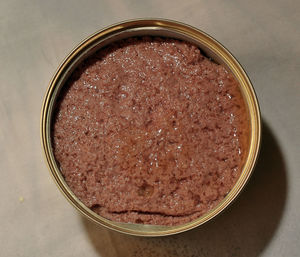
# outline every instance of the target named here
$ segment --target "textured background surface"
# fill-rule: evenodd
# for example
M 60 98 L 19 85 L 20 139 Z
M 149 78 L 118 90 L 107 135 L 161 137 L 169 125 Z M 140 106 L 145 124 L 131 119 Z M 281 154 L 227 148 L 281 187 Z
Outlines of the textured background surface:
M 299 145 L 300 74 L 300 1 L 222 1 L 196 1 L 162 0 L 148 1 L 133 0 L 81 1 L 10 1 L 0 2 L 0 168 L 2 176 L 0 182 L 0 217 L 1 221 L 0 246 L 2 256 L 121 256 L 299 256 L 300 228 L 300 200 Z M 123 235 L 100 228 L 82 218 L 60 193 L 47 170 L 40 147 L 39 122 L 42 99 L 48 84 L 56 68 L 69 51 L 85 37 L 103 27 L 122 20 L 138 17 L 160 17 L 178 20 L 202 29 L 224 44 L 236 57 L 247 71 L 255 87 L 261 106 L 264 129 L 261 155 L 255 172 L 245 191 L 227 211 L 212 222 L 189 232 L 166 238 L 139 238 Z

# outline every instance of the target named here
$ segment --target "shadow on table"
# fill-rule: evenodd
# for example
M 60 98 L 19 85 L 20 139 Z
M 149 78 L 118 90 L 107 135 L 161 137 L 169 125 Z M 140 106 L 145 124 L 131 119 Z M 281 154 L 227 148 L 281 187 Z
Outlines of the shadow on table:
M 157 257 L 162 256 L 178 256 L 182 257 L 189 256 L 258 256 L 264 249 L 273 237 L 280 222 L 284 208 L 287 195 L 287 175 L 283 157 L 279 146 L 269 127 L 264 122 L 263 127 L 263 138 L 260 156 L 256 167 L 252 177 L 244 192 L 239 197 L 224 213 L 209 223 L 187 232 L 177 235 L 160 238 L 142 238 L 120 234 L 95 225 L 86 219 L 82 219 L 87 234 L 91 242 L 99 255 L 104 257 L 127 256 L 145 256 L 149 257 L 153 256 Z

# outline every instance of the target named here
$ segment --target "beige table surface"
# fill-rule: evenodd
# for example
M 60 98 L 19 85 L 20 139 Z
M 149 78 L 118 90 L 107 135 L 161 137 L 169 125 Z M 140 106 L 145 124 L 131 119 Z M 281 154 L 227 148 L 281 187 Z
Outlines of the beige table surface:
M 105 257 L 118 256 L 300 256 L 300 158 L 299 154 L 300 70 L 300 1 L 253 1 L 165 0 L 147 1 L 97 0 L 75 1 L 1 0 L 0 5 L 0 165 L 1 170 L 0 189 L 0 256 L 101 256 Z M 103 27 L 122 20 L 138 17 L 160 17 L 174 19 L 193 25 L 205 31 L 223 43 L 237 58 L 247 71 L 255 87 L 261 106 L 264 129 L 261 156 L 254 174 L 245 191 L 229 210 L 210 223 L 186 233 L 166 238 L 138 238 L 124 235 L 98 227 L 81 217 L 60 193 L 49 174 L 44 161 L 40 145 L 39 127 L 40 111 L 43 95 L 56 68 L 69 51 L 85 37 Z

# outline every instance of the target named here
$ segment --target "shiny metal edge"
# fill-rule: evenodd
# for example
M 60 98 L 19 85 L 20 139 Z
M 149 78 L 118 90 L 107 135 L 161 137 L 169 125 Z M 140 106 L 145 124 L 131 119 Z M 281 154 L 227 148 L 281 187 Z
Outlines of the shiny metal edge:
M 93 34 L 83 41 L 69 54 L 58 68 L 49 85 L 43 101 L 41 113 L 41 141 L 44 154 L 49 170 L 57 185 L 68 201 L 86 217 L 98 224 L 103 226 L 126 234 L 142 236 L 162 236 L 174 234 L 189 230 L 207 222 L 220 213 L 235 199 L 244 187 L 253 171 L 258 156 L 261 138 L 261 122 L 259 106 L 253 87 L 246 73 L 238 62 L 228 50 L 217 41 L 204 32 L 185 24 L 174 21 L 162 19 L 136 19 L 118 23 L 103 29 Z M 58 93 L 58 88 L 59 82 L 62 86 L 62 81 L 68 72 L 71 72 L 70 64 L 81 57 L 86 55 L 101 42 L 110 38 L 115 42 L 116 36 L 126 32 L 130 32 L 126 37 L 137 35 L 137 31 L 141 32 L 146 31 L 152 31 L 154 35 L 166 36 L 169 33 L 155 34 L 155 31 L 175 33 L 179 38 L 186 39 L 195 43 L 201 48 L 209 52 L 232 71 L 239 82 L 249 110 L 251 131 L 249 153 L 247 158 L 241 175 L 236 184 L 223 201 L 212 210 L 195 220 L 189 223 L 177 226 L 162 226 L 120 223 L 108 220 L 98 215 L 82 204 L 69 188 L 59 170 L 53 155 L 52 151 L 50 130 L 53 104 Z

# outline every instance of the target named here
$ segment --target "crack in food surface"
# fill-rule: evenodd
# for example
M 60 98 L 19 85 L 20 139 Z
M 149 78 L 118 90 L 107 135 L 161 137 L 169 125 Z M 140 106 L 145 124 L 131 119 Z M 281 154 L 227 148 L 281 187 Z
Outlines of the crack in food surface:
M 188 222 L 202 215 L 217 205 L 230 191 L 240 175 L 248 148 L 249 121 L 244 101 L 237 82 L 231 73 L 222 66 L 215 63 L 201 54 L 200 50 L 192 44 L 172 39 L 153 38 L 147 37 L 126 39 L 110 45 L 94 54 L 83 62 L 71 75 L 59 97 L 52 130 L 54 154 L 63 175 L 70 188 L 83 203 L 101 216 L 115 221 L 164 225 L 176 225 Z

